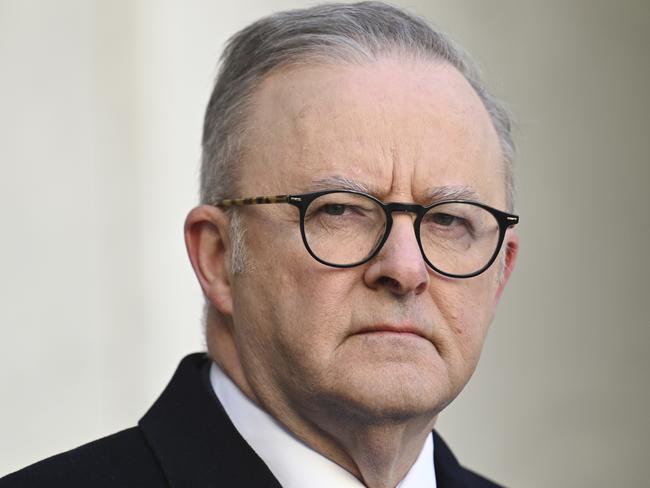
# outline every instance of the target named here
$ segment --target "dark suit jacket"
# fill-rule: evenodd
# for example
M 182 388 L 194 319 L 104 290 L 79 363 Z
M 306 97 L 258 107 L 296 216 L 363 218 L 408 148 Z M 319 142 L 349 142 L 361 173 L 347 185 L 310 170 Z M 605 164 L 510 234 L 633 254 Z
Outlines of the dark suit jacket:
M 185 357 L 164 392 L 136 426 L 27 467 L 0 480 L 0 488 L 58 487 L 83 488 L 115 487 L 133 488 L 162 487 L 185 488 L 234 487 L 281 487 L 264 463 L 238 433 L 223 410 L 212 390 L 209 379 L 210 360 L 202 352 Z M 493 488 L 498 486 L 461 467 L 442 439 L 434 432 L 434 461 L 438 488 Z

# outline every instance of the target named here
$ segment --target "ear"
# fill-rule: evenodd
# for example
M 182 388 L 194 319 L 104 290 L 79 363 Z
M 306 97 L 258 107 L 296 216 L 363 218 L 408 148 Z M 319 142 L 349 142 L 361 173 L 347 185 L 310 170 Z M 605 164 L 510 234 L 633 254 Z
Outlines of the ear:
M 219 312 L 226 315 L 232 315 L 232 297 L 230 263 L 229 219 L 227 215 L 221 208 L 205 205 L 201 205 L 190 211 L 185 220 L 184 232 L 187 251 L 195 273 L 205 295 L 214 305 Z
M 513 228 L 511 228 L 506 231 L 506 235 L 504 240 L 505 252 L 502 275 L 499 282 L 495 298 L 495 305 L 498 303 L 513 270 L 515 265 L 519 247 L 519 237 Z

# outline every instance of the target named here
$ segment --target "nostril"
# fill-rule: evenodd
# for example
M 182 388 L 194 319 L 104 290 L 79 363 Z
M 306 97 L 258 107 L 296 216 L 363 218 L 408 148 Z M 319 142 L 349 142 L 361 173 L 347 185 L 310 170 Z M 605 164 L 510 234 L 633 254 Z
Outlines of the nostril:
M 418 295 L 422 293 L 426 290 L 428 286 L 426 281 L 423 281 L 417 286 L 415 290 L 415 294 Z
M 387 276 L 384 276 L 379 279 L 379 284 L 394 293 L 399 294 L 403 293 L 403 288 L 401 284 L 397 279 L 391 278 Z

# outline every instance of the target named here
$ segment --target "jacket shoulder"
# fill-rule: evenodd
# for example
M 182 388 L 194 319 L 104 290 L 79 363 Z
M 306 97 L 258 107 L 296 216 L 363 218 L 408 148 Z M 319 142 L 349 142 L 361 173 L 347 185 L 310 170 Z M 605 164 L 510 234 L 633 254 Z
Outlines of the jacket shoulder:
M 53 456 L 0 479 L 0 488 L 24 488 L 52 486 L 113 488 L 150 487 L 168 487 L 163 473 L 138 427 L 134 427 L 95 441 L 72 450 Z
M 503 486 L 492 481 L 472 471 L 465 468 L 463 468 L 466 480 L 468 486 L 475 488 L 503 488 Z
M 452 488 L 503 488 L 502 486 L 491 481 L 460 465 L 454 455 L 445 442 L 435 430 L 434 433 L 434 463 L 437 481 L 439 487 Z

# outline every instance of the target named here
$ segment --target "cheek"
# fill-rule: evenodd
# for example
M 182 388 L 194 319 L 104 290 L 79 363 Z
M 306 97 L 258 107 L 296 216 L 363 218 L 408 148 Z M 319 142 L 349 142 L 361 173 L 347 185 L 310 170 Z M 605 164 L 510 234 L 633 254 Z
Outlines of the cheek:
M 447 327 L 448 339 L 464 361 L 477 362 L 493 314 L 496 289 L 495 280 L 491 273 L 461 281 L 443 281 L 437 284 L 432 282 L 432 295 L 438 309 Z
M 343 271 L 321 265 L 308 254 L 300 240 L 288 239 L 265 246 L 249 245 L 247 271 L 237 278 L 237 296 L 241 302 L 235 304 L 235 309 L 240 311 L 239 324 L 248 331 L 255 334 L 255 338 L 242 338 L 248 347 L 257 350 L 264 355 L 276 354 L 286 359 L 287 364 L 314 362 L 327 362 L 337 344 L 342 340 L 350 322 L 350 311 L 345 299 L 349 294 L 355 280 L 359 280 L 352 270 Z
M 353 273 L 324 267 L 308 256 L 308 261 L 302 266 L 294 266 L 288 271 L 287 288 L 292 290 L 291 296 L 285 296 L 285 302 L 276 304 L 282 315 L 283 322 L 280 326 L 281 336 L 280 338 L 287 348 L 293 350 L 296 355 L 305 356 L 304 361 L 313 360 L 327 362 L 334 352 L 335 347 L 342 341 L 349 329 L 351 310 L 348 297 L 354 285 Z

